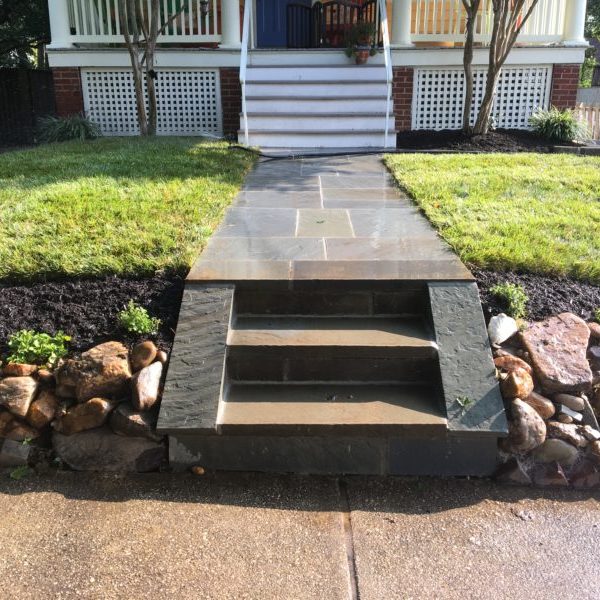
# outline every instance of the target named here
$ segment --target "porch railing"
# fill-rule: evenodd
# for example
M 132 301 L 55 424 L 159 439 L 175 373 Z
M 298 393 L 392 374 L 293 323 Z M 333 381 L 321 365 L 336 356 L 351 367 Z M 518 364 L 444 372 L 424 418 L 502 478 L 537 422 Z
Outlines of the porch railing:
M 466 14 L 461 0 L 413 0 L 411 22 L 412 42 L 464 42 L 466 28 Z M 525 25 L 518 41 L 524 43 L 550 43 L 560 41 L 563 37 L 568 0 L 547 0 L 538 2 L 531 16 Z M 475 41 L 485 43 L 491 40 L 493 20 L 492 0 L 483 0 L 476 24 Z
M 159 0 L 159 19 L 161 26 L 168 22 L 164 32 L 160 37 L 160 43 L 217 43 L 221 41 L 221 17 L 219 0 L 210 0 L 208 15 L 202 15 L 200 0 Z M 68 0 L 70 38 L 72 43 L 124 43 L 120 23 L 120 0 Z M 151 6 L 149 0 L 138 0 L 144 18 L 149 22 Z M 173 15 L 177 16 L 169 22 Z
M 592 140 L 600 141 L 600 105 L 587 105 L 581 102 L 577 107 L 575 112 L 578 118 L 587 125 Z
M 379 29 L 382 42 L 384 56 L 384 60 L 386 72 L 387 94 L 384 144 L 384 148 L 388 148 L 388 136 L 390 129 L 390 120 L 392 108 L 393 69 L 392 62 L 390 45 L 389 24 L 388 20 L 386 0 L 378 0 L 377 7 L 376 23 L 378 19 L 380 25 Z

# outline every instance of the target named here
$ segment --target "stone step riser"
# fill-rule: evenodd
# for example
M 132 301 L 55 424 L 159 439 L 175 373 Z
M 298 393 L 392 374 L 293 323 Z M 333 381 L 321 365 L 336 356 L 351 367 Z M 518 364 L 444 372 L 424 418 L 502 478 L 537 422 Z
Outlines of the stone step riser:
M 232 381 L 289 382 L 370 382 L 374 383 L 389 382 L 415 383 L 430 382 L 437 377 L 438 369 L 435 352 L 428 356 L 401 356 L 399 352 L 407 349 L 382 349 L 364 348 L 358 349 L 322 347 L 318 348 L 279 348 L 267 350 L 253 347 L 235 348 L 229 347 L 227 354 L 227 378 Z
M 346 115 L 339 113 L 335 115 L 301 114 L 297 113 L 293 115 L 285 115 L 267 114 L 261 115 L 253 114 L 248 116 L 248 126 L 251 131 L 258 133 L 262 131 L 295 131 L 314 130 L 316 126 L 323 131 L 327 131 L 350 130 L 360 132 L 364 130 L 385 129 L 386 123 L 386 115 Z M 395 130 L 395 120 L 392 114 L 388 120 L 388 130 Z M 241 117 L 241 128 L 244 128 L 244 119 Z
M 424 286 L 397 283 L 394 290 L 377 290 L 377 284 L 371 284 L 372 291 L 340 287 L 334 290 L 321 289 L 320 291 L 305 291 L 299 290 L 291 291 L 271 289 L 237 289 L 235 299 L 235 314 L 240 315 L 309 315 L 328 316 L 343 315 L 354 316 L 389 315 L 421 315 L 429 307 Z

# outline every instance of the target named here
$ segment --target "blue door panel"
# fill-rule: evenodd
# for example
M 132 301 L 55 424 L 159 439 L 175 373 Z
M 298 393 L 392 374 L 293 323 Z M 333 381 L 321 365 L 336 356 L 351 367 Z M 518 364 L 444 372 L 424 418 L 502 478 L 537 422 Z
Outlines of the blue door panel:
M 257 43 L 258 47 L 286 47 L 287 41 L 287 6 L 292 3 L 299 4 L 311 5 L 311 0 L 256 0 Z

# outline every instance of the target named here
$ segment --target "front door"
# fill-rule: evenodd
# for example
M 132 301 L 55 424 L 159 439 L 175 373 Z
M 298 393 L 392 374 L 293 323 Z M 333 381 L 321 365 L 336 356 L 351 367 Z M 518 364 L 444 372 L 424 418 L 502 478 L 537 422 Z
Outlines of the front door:
M 257 45 L 260 48 L 283 47 L 287 47 L 287 16 L 289 4 L 303 4 L 311 7 L 311 0 L 256 0 Z

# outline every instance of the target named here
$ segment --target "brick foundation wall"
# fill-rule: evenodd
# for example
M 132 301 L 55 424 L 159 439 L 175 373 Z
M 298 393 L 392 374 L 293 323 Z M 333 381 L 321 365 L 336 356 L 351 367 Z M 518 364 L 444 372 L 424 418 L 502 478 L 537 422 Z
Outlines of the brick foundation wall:
M 394 110 L 397 131 L 410 131 L 412 123 L 412 109 L 414 69 L 406 67 L 395 67 L 393 70 L 393 81 L 392 92 L 394 104 Z
M 221 97 L 223 121 L 223 133 L 226 135 L 232 135 L 237 137 L 237 132 L 240 126 L 241 98 L 241 85 L 239 79 L 239 68 L 220 68 L 220 75 Z
M 55 94 L 57 116 L 66 116 L 74 114 L 83 113 L 84 108 L 80 72 L 79 68 L 75 67 L 52 68 Z
M 560 109 L 573 108 L 576 106 L 577 92 L 579 80 L 580 68 L 580 64 L 555 64 L 553 67 L 551 98 L 550 104 Z

